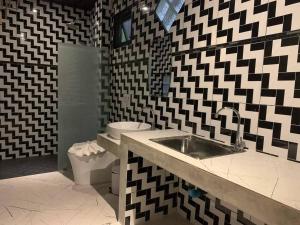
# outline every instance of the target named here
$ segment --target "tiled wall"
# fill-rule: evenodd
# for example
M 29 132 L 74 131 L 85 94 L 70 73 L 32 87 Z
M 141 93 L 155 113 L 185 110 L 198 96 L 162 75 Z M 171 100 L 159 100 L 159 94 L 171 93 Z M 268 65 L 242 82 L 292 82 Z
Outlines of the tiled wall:
M 300 1 L 278 0 L 245 1 L 225 0 L 206 0 L 186 1 L 171 30 L 172 42 L 172 77 L 171 90 L 168 97 L 149 97 L 149 90 L 147 86 L 150 68 L 146 65 L 151 55 L 152 41 L 167 35 L 155 17 L 154 12 L 157 1 L 151 0 L 135 2 L 122 0 L 113 2 L 113 15 L 126 7 L 132 7 L 133 17 L 133 39 L 131 45 L 112 50 L 112 77 L 113 97 L 111 117 L 111 121 L 137 119 L 138 112 L 145 106 L 153 106 L 156 110 L 156 120 L 158 128 L 172 127 L 180 129 L 223 141 L 228 144 L 234 142 L 236 134 L 237 118 L 231 111 L 222 111 L 220 118 L 215 118 L 216 111 L 223 106 L 234 107 L 240 111 L 242 118 L 241 130 L 247 145 L 250 149 L 296 161 L 300 161 L 300 123 L 299 119 L 300 105 L 299 84 L 300 76 L 299 37 L 300 21 L 299 17 Z M 128 108 L 122 102 L 124 94 L 129 94 L 131 98 L 131 104 Z M 153 10 L 147 15 L 138 8 L 145 3 Z M 145 112 L 139 119 L 151 121 L 149 112 Z
M 99 70 L 101 70 L 101 77 L 99 77 L 99 117 L 100 127 L 106 124 L 109 112 L 110 99 L 107 91 L 110 83 L 109 52 L 109 32 L 105 32 L 110 25 L 109 19 L 109 0 L 96 2 L 94 10 L 86 11 L 57 4 L 50 1 L 34 0 L 21 0 L 19 8 L 9 12 L 7 20 L 0 27 L 0 152 L 0 160 L 52 154 L 57 153 L 57 119 L 58 47 L 58 43 L 65 43 L 85 45 L 93 45 L 102 49 L 103 57 Z M 70 29 L 66 24 L 76 20 L 77 30 Z M 25 40 L 21 39 L 21 33 L 25 33 Z M 32 9 L 37 9 L 37 13 L 33 13 Z
M 202 195 L 193 198 L 189 196 L 189 190 L 197 188 L 196 187 L 177 177 L 160 167 L 129 151 L 128 157 L 127 174 L 126 203 L 126 210 L 125 215 L 126 221 L 126 225 L 134 225 L 142 223 L 146 221 L 153 221 L 169 214 L 178 213 L 193 224 L 235 225 L 264 225 L 265 223 L 251 215 L 247 214 L 236 207 L 221 200 L 198 188 Z
M 150 51 L 149 63 L 151 66 L 151 73 L 149 73 L 149 90 L 151 95 L 154 96 L 158 96 L 167 95 L 166 91 L 164 91 L 164 83 L 166 83 L 166 77 L 170 78 L 171 74 L 172 62 L 172 47 L 171 36 L 169 35 L 165 35 L 165 36 L 153 39 Z
M 156 5 L 154 0 L 141 1 L 119 0 L 113 1 L 112 13 L 110 14 L 114 15 L 128 7 L 132 7 L 132 17 L 133 21 L 132 30 L 132 43 L 129 45 L 115 49 L 112 49 L 111 55 L 112 59 L 112 104 L 110 120 L 112 121 L 129 120 L 143 120 L 150 121 L 150 113 L 147 109 L 142 114 L 138 113 L 146 106 L 151 106 L 151 101 L 149 97 L 148 80 L 149 59 L 152 42 L 156 37 L 163 37 L 165 33 L 163 28 L 155 17 L 153 11 L 149 14 L 145 13 L 140 10 L 140 5 L 145 4 L 154 9 Z M 131 102 L 129 108 L 124 102 L 122 98 L 129 94 L 131 98 Z M 137 118 L 140 114 L 141 118 Z
M 202 194 L 198 197 L 193 198 L 189 196 L 189 189 L 197 187 L 192 185 L 181 179 L 179 183 L 178 194 L 178 199 L 177 212 L 182 216 L 188 220 L 193 224 L 208 224 L 231 225 L 265 225 L 267 224 L 253 216 L 246 213 L 236 207 L 213 196 L 201 189 L 197 188 Z
M 100 132 L 104 131 L 107 123 L 108 123 L 111 103 L 110 85 L 111 83 L 111 70 L 110 63 L 111 59 L 110 54 L 111 48 L 110 44 L 111 36 L 110 31 L 111 21 L 111 17 L 110 10 L 111 12 L 112 2 L 109 0 L 97 0 L 94 7 L 90 13 L 90 24 L 91 28 L 90 33 L 91 41 L 94 46 L 101 49 L 102 55 L 101 62 L 99 66 L 100 73 L 98 91 L 99 91 L 98 96 L 99 103 L 98 104 L 98 111 Z
M 126 201 L 126 209 L 125 216 L 127 221 L 126 224 L 134 225 L 158 218 L 158 217 L 166 215 L 176 211 L 177 203 L 178 182 L 178 178 L 161 168 L 155 165 L 141 157 L 129 151 L 128 155 L 127 176 Z
M 89 13 L 79 9 L 75 9 L 49 2 L 37 0 L 21 0 L 19 8 L 9 12 L 7 19 L 0 27 L 0 124 L 0 160 L 52 154 L 57 152 L 57 89 L 58 77 L 57 72 L 58 60 L 58 43 L 82 44 L 86 45 L 90 43 L 90 30 Z M 67 23 L 76 19 L 79 29 L 75 31 L 68 28 Z M 20 37 L 21 33 L 25 33 L 24 40 Z M 32 12 L 33 8 L 37 9 L 37 13 Z
M 285 158 L 299 161 L 300 157 L 297 153 L 300 137 L 298 116 L 300 105 L 298 91 L 299 86 L 298 81 L 300 77 L 299 35 L 284 32 L 297 31 L 300 27 L 299 16 L 296 12 L 300 9 L 300 1 L 193 1 L 185 6 L 172 30 L 173 38 L 173 67 L 174 77 L 172 85 L 173 91 L 166 103 L 173 105 L 175 110 L 174 119 L 180 118 L 176 126 L 171 120 L 170 127 L 178 126 L 182 129 L 192 131 L 205 136 L 221 140 L 227 143 L 234 143 L 236 132 L 237 118 L 229 111 L 225 111 L 220 118 L 216 119 L 214 115 L 219 108 L 226 106 L 234 107 L 240 111 L 242 118 L 242 133 L 248 147 Z
M 171 89 L 168 97 L 157 97 L 149 96 L 148 79 L 150 69 L 148 63 L 151 56 L 152 42 L 166 36 L 166 32 L 154 16 L 154 11 L 157 1 L 149 0 L 136 2 L 119 0 L 114 1 L 112 15 L 127 7 L 132 7 L 133 25 L 133 39 L 130 45 L 112 50 L 112 102 L 111 121 L 128 120 L 141 120 L 151 122 L 150 112 L 139 113 L 144 106 L 154 107 L 156 114 L 156 127 L 161 128 L 175 128 L 224 141 L 228 144 L 234 142 L 236 133 L 237 119 L 230 111 L 223 111 L 220 118 L 215 118 L 216 111 L 223 106 L 234 107 L 240 111 L 242 119 L 242 134 L 250 150 L 258 151 L 296 161 L 300 161 L 300 94 L 300 49 L 299 39 L 300 19 L 300 1 L 278 0 L 241 1 L 233 0 L 187 0 L 170 32 L 172 39 L 172 76 Z M 181 214 L 196 224 L 202 223 L 215 224 L 264 224 L 262 222 L 210 195 L 190 200 L 185 185 L 182 181 L 179 185 L 178 209 Z M 152 8 L 149 14 L 144 13 L 139 9 L 144 3 Z M 131 102 L 129 106 L 123 104 L 123 96 L 130 94 Z M 148 208 L 143 205 L 144 213 Z M 136 203 L 131 210 L 135 210 Z

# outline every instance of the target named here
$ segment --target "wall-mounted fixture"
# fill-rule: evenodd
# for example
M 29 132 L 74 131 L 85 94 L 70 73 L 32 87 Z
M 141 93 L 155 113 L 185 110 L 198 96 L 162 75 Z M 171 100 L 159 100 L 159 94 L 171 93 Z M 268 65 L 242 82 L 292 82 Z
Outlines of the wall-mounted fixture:
M 67 27 L 72 30 L 74 30 L 74 31 L 79 29 L 78 23 L 77 22 L 79 21 L 75 20 L 67 23 Z
M 146 5 L 141 5 L 140 9 L 142 9 L 140 10 L 146 13 L 150 11 L 150 7 Z
M 182 7 L 184 3 L 184 0 L 160 0 L 160 1 L 156 9 L 155 13 L 159 19 L 162 23 L 166 31 L 169 31 L 176 18 L 177 15 Z

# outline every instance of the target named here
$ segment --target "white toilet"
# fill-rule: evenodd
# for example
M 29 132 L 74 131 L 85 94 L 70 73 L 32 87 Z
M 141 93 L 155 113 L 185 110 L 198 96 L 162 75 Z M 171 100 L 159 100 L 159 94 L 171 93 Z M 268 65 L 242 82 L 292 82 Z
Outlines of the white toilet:
M 70 160 L 72 167 L 75 183 L 81 185 L 102 184 L 106 184 L 111 182 L 111 173 L 114 162 L 117 158 L 111 153 L 103 149 L 102 151 L 94 151 L 94 149 L 88 146 L 96 142 L 84 142 L 86 143 L 77 144 L 73 145 L 68 152 L 68 156 Z

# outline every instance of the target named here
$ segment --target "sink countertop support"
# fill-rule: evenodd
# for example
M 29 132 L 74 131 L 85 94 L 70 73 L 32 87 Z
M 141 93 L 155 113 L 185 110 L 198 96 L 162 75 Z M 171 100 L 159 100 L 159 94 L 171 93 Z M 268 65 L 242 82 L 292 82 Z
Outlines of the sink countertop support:
M 296 191 L 300 186 L 300 164 L 249 150 L 244 153 L 224 156 L 202 160 L 198 160 L 151 141 L 150 139 L 165 137 L 180 136 L 187 136 L 186 132 L 175 130 L 158 130 L 154 131 L 139 132 L 123 134 L 121 138 L 122 144 L 118 150 L 121 159 L 120 202 L 119 220 L 123 225 L 125 222 L 124 210 L 125 202 L 127 155 L 129 150 L 142 157 L 195 185 L 208 191 L 212 195 L 229 203 L 269 224 L 283 225 L 287 224 L 294 225 L 299 224 L 300 218 L 300 197 Z M 291 170 L 297 170 L 298 172 L 294 171 L 291 174 Z M 101 138 L 106 138 L 103 134 Z

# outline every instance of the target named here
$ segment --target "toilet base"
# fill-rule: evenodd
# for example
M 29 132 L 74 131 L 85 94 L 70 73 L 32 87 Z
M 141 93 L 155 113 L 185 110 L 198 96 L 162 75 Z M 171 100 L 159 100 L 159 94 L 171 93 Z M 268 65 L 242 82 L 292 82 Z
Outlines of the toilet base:
M 68 157 L 69 157 L 72 167 L 74 178 L 75 183 L 81 185 L 101 184 L 105 184 L 111 182 L 111 172 L 114 161 L 118 158 L 109 152 L 105 152 L 100 154 L 88 156 L 84 156 L 80 157 L 75 155 L 71 153 L 68 153 Z

